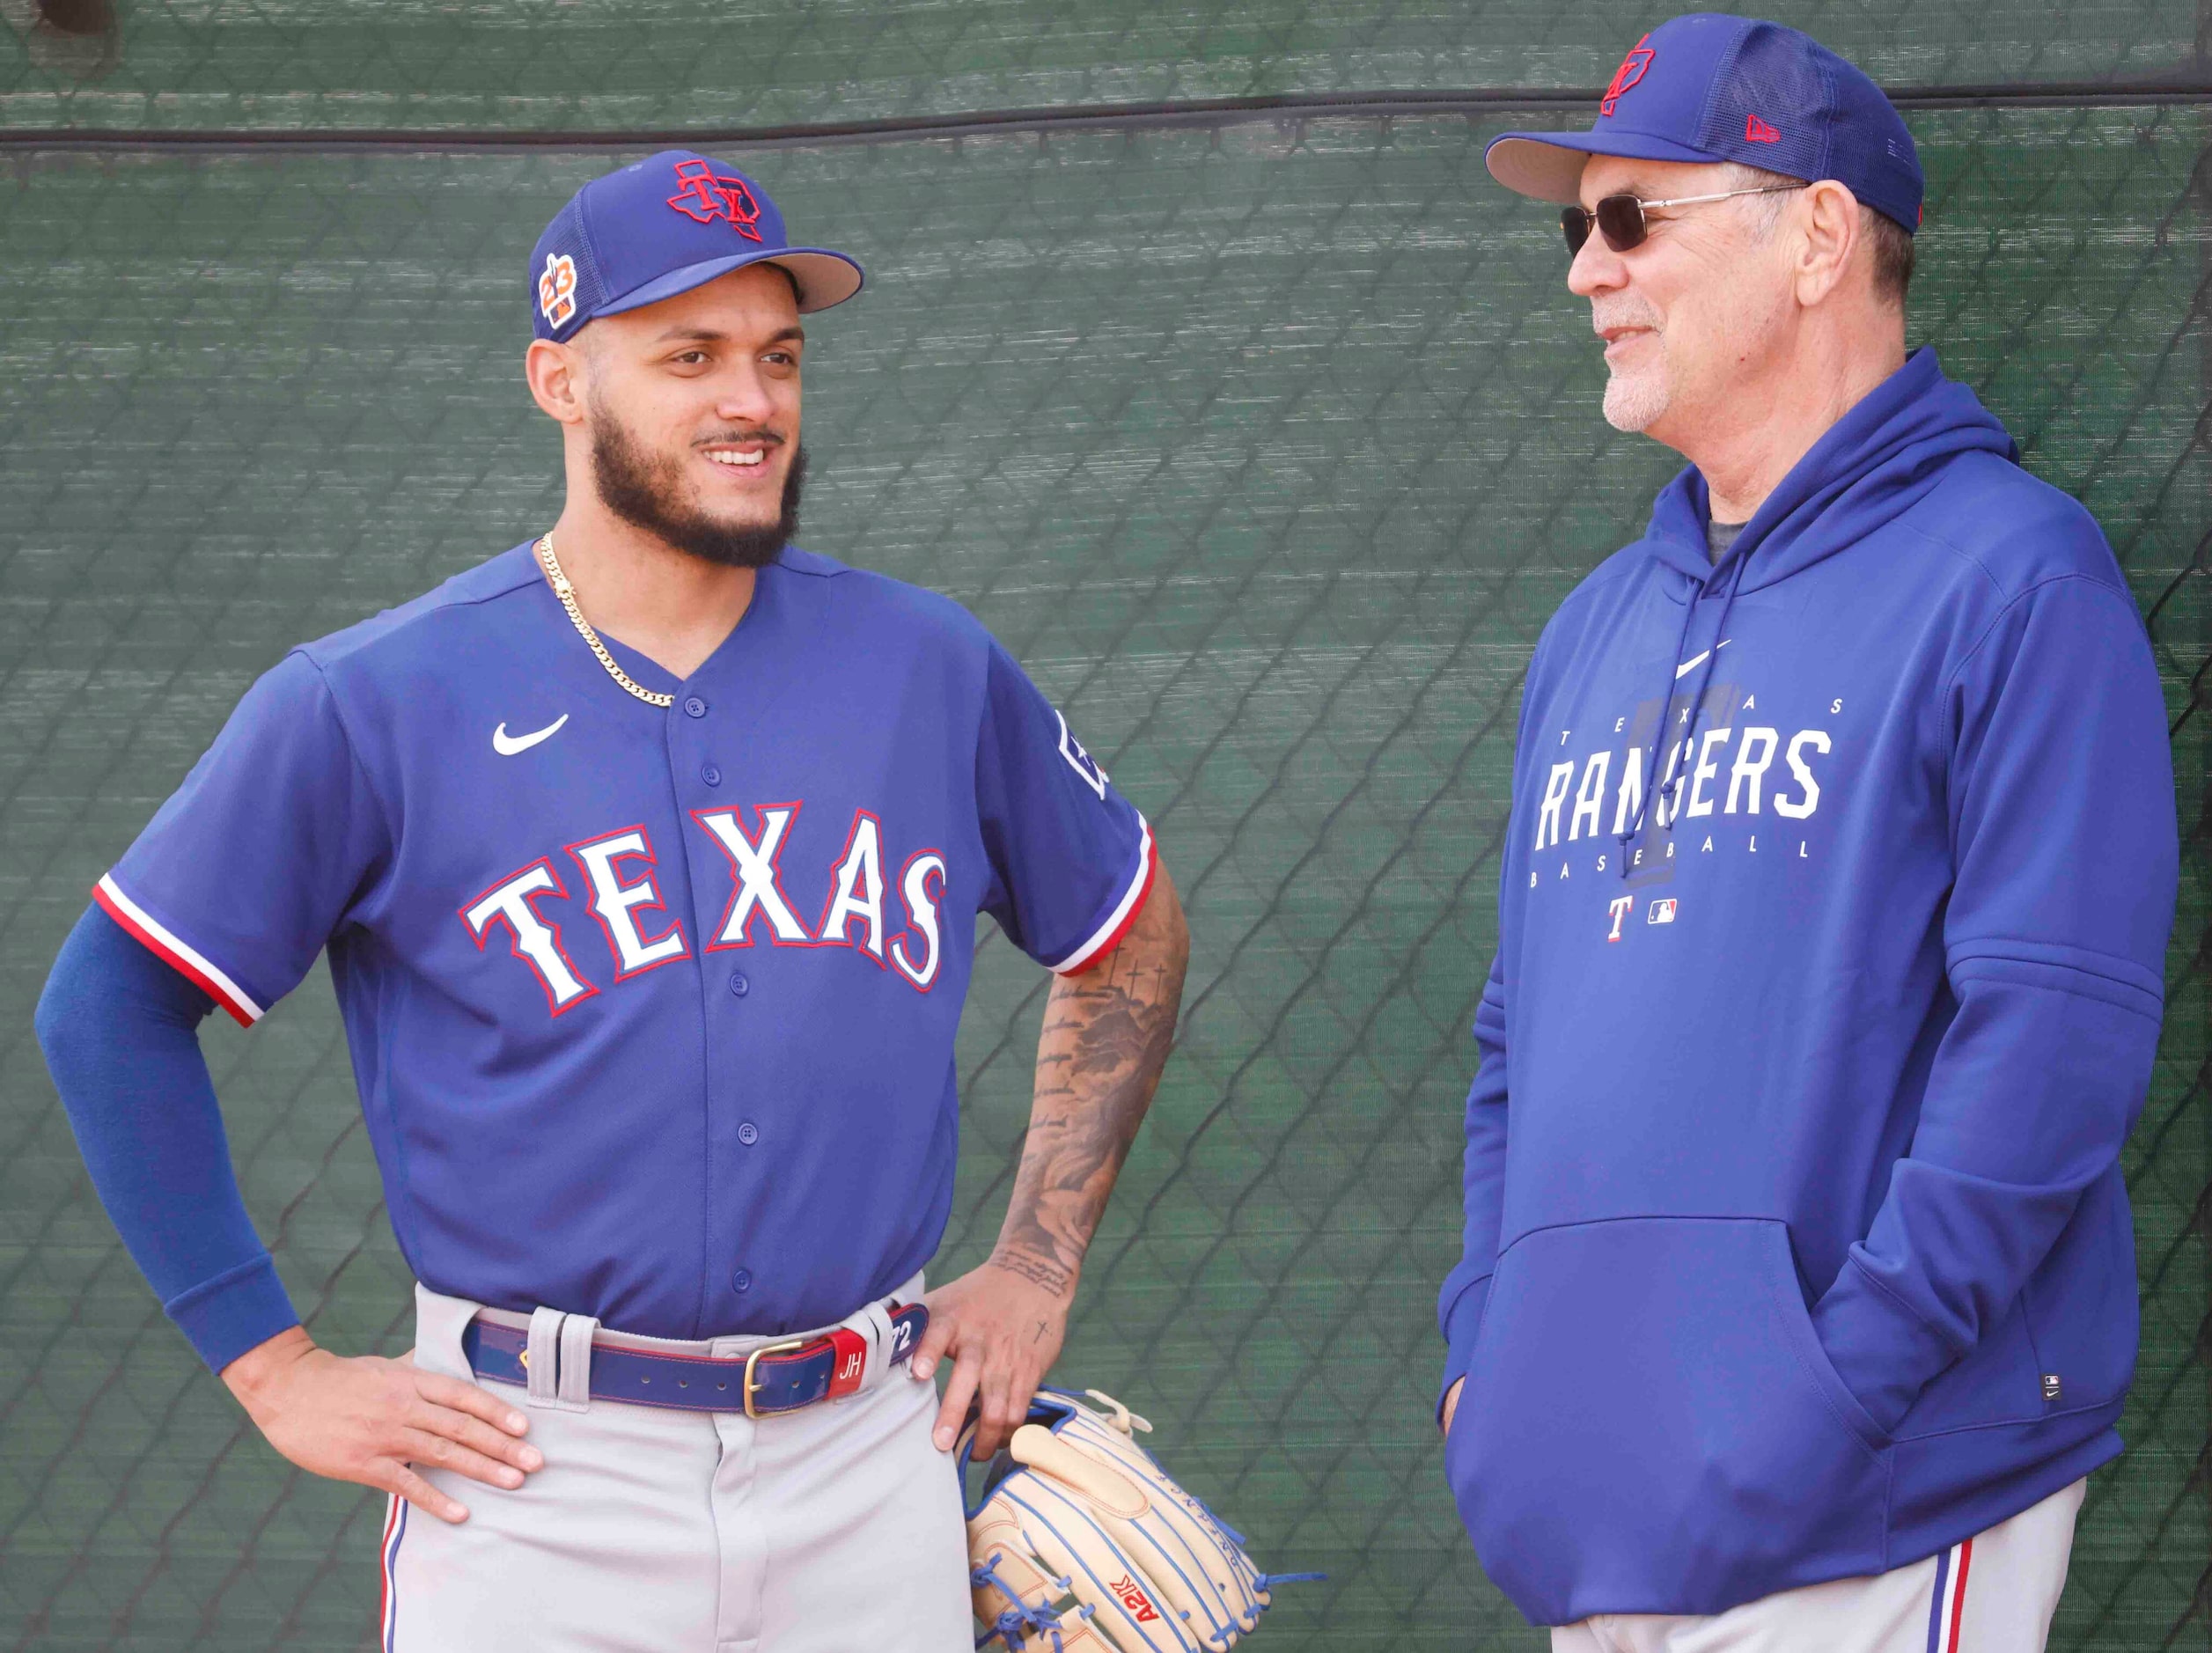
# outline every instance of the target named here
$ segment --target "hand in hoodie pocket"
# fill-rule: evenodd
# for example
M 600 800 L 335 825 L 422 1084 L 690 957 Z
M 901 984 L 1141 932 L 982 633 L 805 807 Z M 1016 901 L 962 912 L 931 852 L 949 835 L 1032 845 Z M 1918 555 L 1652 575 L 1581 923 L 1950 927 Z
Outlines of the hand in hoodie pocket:
M 1889 1444 L 1827 1363 L 1798 1290 L 1785 1224 L 1763 1219 L 1632 1218 L 1542 1230 L 1521 1238 L 1502 1258 L 1445 1459 L 1457 1499 L 1488 1575 L 1535 1622 L 1562 1624 L 1596 1612 L 1715 1613 L 1776 1588 L 1885 1568 Z M 1668 1601 L 1644 1599 L 1655 1577 L 1672 1581 Z

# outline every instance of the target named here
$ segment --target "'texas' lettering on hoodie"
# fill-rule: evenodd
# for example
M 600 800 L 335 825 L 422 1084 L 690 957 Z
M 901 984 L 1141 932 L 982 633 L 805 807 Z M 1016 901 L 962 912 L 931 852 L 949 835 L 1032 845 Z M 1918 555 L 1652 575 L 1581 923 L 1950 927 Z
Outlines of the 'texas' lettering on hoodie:
M 1445 1467 L 1488 1574 L 1537 1623 L 1605 1613 L 1712 1613 L 1781 1589 L 1902 1566 L 1998 1523 L 2112 1458 L 2137 1341 L 2132 1231 L 2118 1154 L 2144 1098 L 2157 1037 L 2179 850 L 2163 697 L 2141 618 L 2100 531 L 2079 504 L 2020 470 L 2004 429 L 1923 349 L 1832 428 L 1776 488 L 1716 568 L 1706 554 L 1707 495 L 1694 467 L 1663 490 L 1644 537 L 1606 562 L 1561 606 L 1536 649 L 1524 695 L 1499 900 L 1500 944 L 1475 1025 L 1481 1060 L 1466 1106 L 1465 1254 L 1440 1295 L 1448 1384 L 1464 1378 Z

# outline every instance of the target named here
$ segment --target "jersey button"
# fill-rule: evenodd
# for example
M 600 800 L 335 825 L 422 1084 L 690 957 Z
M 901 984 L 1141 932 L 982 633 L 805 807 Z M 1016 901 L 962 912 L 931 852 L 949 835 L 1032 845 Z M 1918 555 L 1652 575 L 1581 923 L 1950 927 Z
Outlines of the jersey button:
M 732 1277 L 733 1289 L 741 1293 L 749 1290 L 753 1282 L 753 1276 L 750 1270 L 741 1267 L 736 1270 Z
M 737 1137 L 741 1144 L 749 1147 L 757 1143 L 760 1135 L 757 1126 L 750 1120 L 741 1121 L 737 1131 Z
M 705 716 L 709 709 L 706 701 L 694 695 L 685 698 L 682 703 L 682 709 L 687 716 L 695 719 Z
M 702 778 L 705 784 L 710 787 L 718 787 L 722 782 L 723 775 L 718 768 L 710 763 L 702 767 L 701 773 Z
M 729 985 L 731 992 L 736 996 L 742 997 L 748 994 L 750 986 L 748 978 L 741 973 L 733 972 L 730 978 Z

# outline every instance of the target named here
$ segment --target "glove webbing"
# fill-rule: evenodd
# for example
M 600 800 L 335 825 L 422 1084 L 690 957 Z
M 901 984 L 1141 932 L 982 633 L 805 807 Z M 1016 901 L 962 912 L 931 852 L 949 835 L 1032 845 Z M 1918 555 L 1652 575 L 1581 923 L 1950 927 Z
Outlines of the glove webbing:
M 996 1640 L 1003 1640 L 1010 1653 L 1019 1653 L 1027 1647 L 1026 1634 L 1050 1634 L 1054 1653 L 1066 1653 L 1058 1627 L 1064 1619 L 1087 1620 L 1095 1610 L 1089 1605 L 1081 1605 L 1071 1612 L 1049 1605 L 1029 1605 L 1008 1583 L 998 1576 L 997 1567 L 1003 1555 L 995 1553 L 991 1560 L 973 1569 L 970 1580 L 974 1585 L 991 1584 L 1014 1605 L 1001 1613 L 992 1629 L 975 1642 L 979 1650 Z M 1072 1591 L 1072 1579 L 1064 1576 L 1052 1581 L 1063 1593 Z

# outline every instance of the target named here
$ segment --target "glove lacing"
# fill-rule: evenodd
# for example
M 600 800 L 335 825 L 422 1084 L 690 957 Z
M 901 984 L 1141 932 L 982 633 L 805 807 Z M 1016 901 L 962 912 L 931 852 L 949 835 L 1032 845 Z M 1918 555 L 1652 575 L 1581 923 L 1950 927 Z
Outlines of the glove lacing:
M 1031 1606 L 996 1572 L 1002 1555 L 995 1554 L 990 1561 L 971 1569 L 971 1582 L 976 1586 L 989 1584 L 1014 1604 L 999 1614 L 992 1628 L 975 1642 L 979 1651 L 995 1641 L 1003 1640 L 1010 1653 L 1019 1653 L 1028 1646 L 1028 1635 L 1050 1635 L 1053 1653 L 1066 1653 L 1058 1627 L 1064 1620 L 1082 1621 L 1091 1617 L 1095 1609 L 1087 1603 L 1069 1613 L 1051 1605 Z M 1051 1581 L 1062 1592 L 1072 1592 L 1072 1578 L 1062 1577 Z

